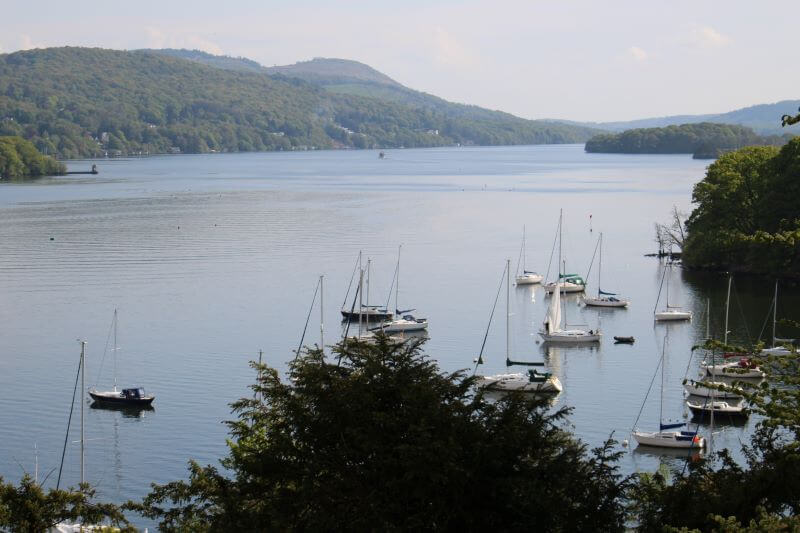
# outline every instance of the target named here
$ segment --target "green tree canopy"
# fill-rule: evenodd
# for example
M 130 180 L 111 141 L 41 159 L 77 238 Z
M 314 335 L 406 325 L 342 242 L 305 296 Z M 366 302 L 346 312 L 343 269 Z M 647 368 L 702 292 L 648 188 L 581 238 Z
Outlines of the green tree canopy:
M 232 404 L 238 418 L 228 423 L 231 431 L 230 452 L 221 462 L 225 470 L 191 463 L 189 480 L 158 486 L 142 502 L 129 507 L 158 520 L 163 531 L 340 530 L 467 530 L 620 531 L 625 524 L 621 496 L 626 485 L 618 473 L 610 443 L 591 452 L 561 426 L 568 408 L 549 413 L 544 400 L 512 395 L 492 403 L 474 391 L 473 379 L 460 372 L 446 374 L 422 354 L 419 344 L 397 344 L 382 336 L 375 345 L 353 341 L 335 348 L 340 364 L 326 360 L 318 349 L 308 350 L 291 364 L 290 379 L 284 383 L 274 369 L 257 366 L 259 377 L 252 396 Z
M 94 492 L 86 483 L 77 490 L 64 490 L 52 489 L 46 492 L 30 477 L 25 475 L 18 486 L 4 482 L 0 477 L 0 529 L 15 532 L 46 532 L 61 522 L 80 523 L 86 526 L 107 523 L 112 524 L 124 532 L 136 532 L 135 528 L 131 526 L 116 505 L 93 502 Z
M 705 178 L 694 187 L 693 198 L 696 207 L 687 221 L 688 234 L 683 250 L 683 262 L 690 267 L 789 275 L 796 275 L 800 270 L 800 177 L 800 138 L 795 138 L 779 149 L 772 147 L 748 147 L 723 155 L 708 168 Z
M 61 174 L 66 173 L 66 168 L 63 163 L 58 162 L 51 157 L 42 155 L 32 143 L 17 136 L 0 136 L 0 178 L 13 179 Z

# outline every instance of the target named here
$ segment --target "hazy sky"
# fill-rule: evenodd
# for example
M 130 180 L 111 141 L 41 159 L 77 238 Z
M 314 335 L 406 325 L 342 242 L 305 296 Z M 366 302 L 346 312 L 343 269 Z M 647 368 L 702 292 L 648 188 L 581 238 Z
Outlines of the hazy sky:
M 0 0 L 0 53 L 32 48 L 71 45 L 124 49 L 163 47 L 196 48 L 213 53 L 248 57 L 268 66 L 289 64 L 318 56 L 347 58 L 365 62 L 407 86 L 451 100 L 507 111 L 528 118 L 561 118 L 579 120 L 623 120 L 666 115 L 723 112 L 750 105 L 800 97 L 800 0 L 724 1 L 505 0 L 483 1 L 428 0 L 374 1 L 274 0 L 248 1 L 171 0 L 127 2 Z

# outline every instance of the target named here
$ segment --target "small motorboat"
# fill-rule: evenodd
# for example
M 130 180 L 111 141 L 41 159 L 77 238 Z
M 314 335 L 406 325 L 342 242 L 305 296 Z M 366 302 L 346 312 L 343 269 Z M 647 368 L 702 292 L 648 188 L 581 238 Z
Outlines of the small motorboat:
M 154 396 L 146 394 L 144 388 L 138 387 L 134 388 L 128 388 L 120 390 L 115 389 L 111 391 L 98 391 L 94 389 L 89 389 L 89 394 L 94 401 L 103 404 L 109 404 L 131 406 L 148 406 L 154 401 Z
M 632 344 L 635 342 L 635 338 L 632 336 L 614 336 L 613 338 L 616 344 L 617 343 L 623 343 Z

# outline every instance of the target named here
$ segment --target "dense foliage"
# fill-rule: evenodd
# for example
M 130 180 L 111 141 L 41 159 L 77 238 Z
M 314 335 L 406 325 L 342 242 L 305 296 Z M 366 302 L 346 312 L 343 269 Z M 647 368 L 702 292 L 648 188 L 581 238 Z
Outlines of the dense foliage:
M 197 61 L 144 51 L 131 52 L 68 47 L 25 51 L 0 56 L 0 135 L 17 135 L 32 141 L 39 149 L 63 158 L 144 153 L 275 150 L 326 148 L 412 147 L 463 144 L 514 144 L 584 142 L 592 129 L 536 122 L 477 108 L 457 114 L 450 111 L 356 95 L 334 93 L 300 79 L 274 76 L 249 68 L 218 68 L 221 60 L 209 66 Z M 248 64 L 236 59 L 238 67 Z
M 607 153 L 663 154 L 691 153 L 700 156 L 716 156 L 723 152 L 751 145 L 780 145 L 785 143 L 789 137 L 774 136 L 762 137 L 749 128 L 734 125 L 711 123 L 687 124 L 657 128 L 633 129 L 617 134 L 603 134 L 592 137 L 586 144 L 586 152 Z
M 708 168 L 705 178 L 694 187 L 693 202 L 697 204 L 686 224 L 688 232 L 683 251 L 683 261 L 689 267 L 776 274 L 797 276 L 800 271 L 800 165 L 800 138 L 795 138 L 780 149 L 773 147 L 748 147 L 722 156 Z
M 0 178 L 7 179 L 13 179 L 62 174 L 66 172 L 66 166 L 51 157 L 42 155 L 32 143 L 17 136 L 0 136 Z
M 96 525 L 110 522 L 117 527 L 116 531 L 136 531 L 127 521 L 118 507 L 113 505 L 93 502 L 94 491 L 84 484 L 79 490 L 64 490 L 52 489 L 46 492 L 29 476 L 24 476 L 18 486 L 6 483 L 0 477 L 0 530 L 16 532 L 42 532 L 49 531 L 58 524 L 64 522 L 72 524 Z
M 624 524 L 623 492 L 626 485 L 618 473 L 610 443 L 591 452 L 562 427 L 567 408 L 549 414 L 544 400 L 512 395 L 493 403 L 473 394 L 473 380 L 460 373 L 444 374 L 413 345 L 396 344 L 383 336 L 376 345 L 359 342 L 337 347 L 340 364 L 325 360 L 318 349 L 302 354 L 291 366 L 290 381 L 282 382 L 275 370 L 261 366 L 254 395 L 232 405 L 239 418 L 229 423 L 232 437 L 229 455 L 222 460 L 224 473 L 211 466 L 191 465 L 189 480 L 154 487 L 143 503 L 130 506 L 159 522 L 162 531 L 347 530 L 470 530 L 621 531 Z

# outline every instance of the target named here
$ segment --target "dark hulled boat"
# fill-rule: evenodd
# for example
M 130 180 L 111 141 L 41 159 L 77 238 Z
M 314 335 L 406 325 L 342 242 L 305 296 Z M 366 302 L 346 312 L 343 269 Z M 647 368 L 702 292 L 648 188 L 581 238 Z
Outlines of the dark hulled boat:
M 89 394 L 94 401 L 103 404 L 125 406 L 150 406 L 154 399 L 154 396 L 146 394 L 144 388 L 139 387 L 137 388 L 128 388 L 120 390 L 102 391 L 90 390 Z

